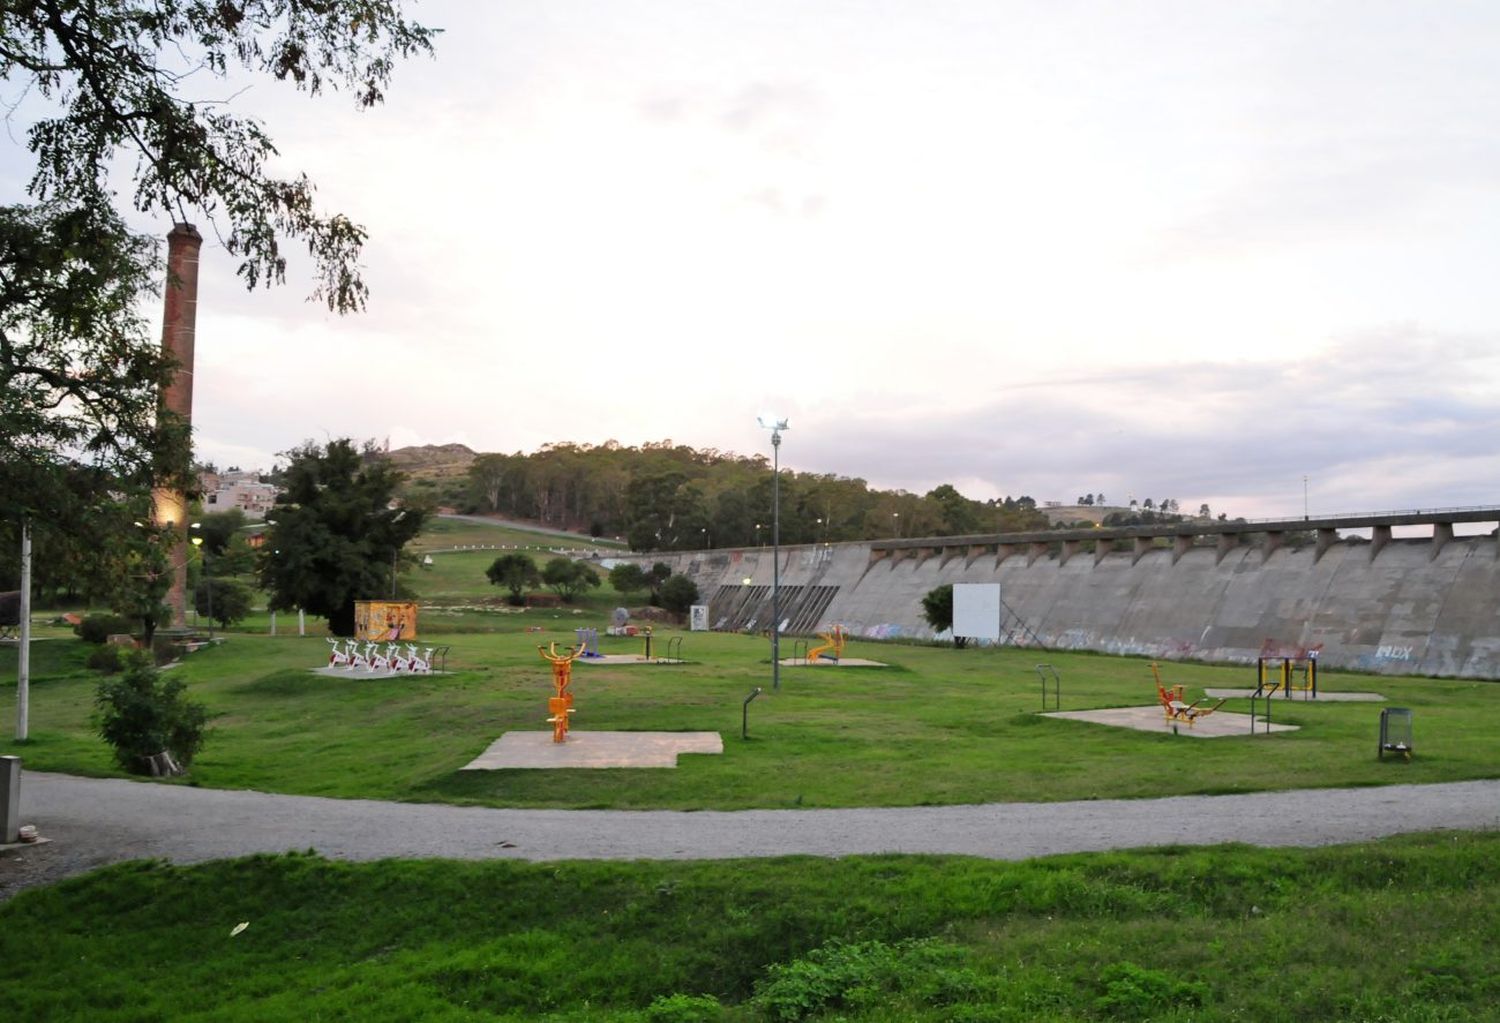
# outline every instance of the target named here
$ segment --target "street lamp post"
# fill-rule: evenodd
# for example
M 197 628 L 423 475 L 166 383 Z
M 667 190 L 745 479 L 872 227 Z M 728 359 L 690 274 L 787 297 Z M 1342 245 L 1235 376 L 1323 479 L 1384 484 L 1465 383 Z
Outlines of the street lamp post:
M 773 690 L 779 690 L 779 643 L 780 621 L 779 594 L 779 449 L 781 441 L 781 431 L 788 429 L 787 419 L 766 415 L 758 418 L 759 426 L 770 430 L 773 449 L 773 522 L 772 527 L 773 551 L 772 620 L 772 652 Z
M 1308 491 L 1308 482 L 1309 478 L 1307 474 L 1303 474 L 1302 478 L 1304 493 L 1304 519 L 1306 522 L 1309 518 Z
M 895 538 L 899 538 L 900 534 L 899 529 L 899 512 L 892 512 L 893 526 L 893 531 Z
M 203 572 L 202 584 L 205 588 L 207 596 L 207 614 L 209 621 L 209 640 L 213 641 L 214 631 L 214 624 L 212 598 L 213 594 L 213 585 L 209 569 L 209 552 L 203 545 L 203 537 L 194 535 L 191 540 L 192 544 L 198 549 L 202 560 Z M 194 523 L 192 528 L 197 528 L 198 524 Z M 195 616 L 196 614 L 196 599 L 195 601 Z

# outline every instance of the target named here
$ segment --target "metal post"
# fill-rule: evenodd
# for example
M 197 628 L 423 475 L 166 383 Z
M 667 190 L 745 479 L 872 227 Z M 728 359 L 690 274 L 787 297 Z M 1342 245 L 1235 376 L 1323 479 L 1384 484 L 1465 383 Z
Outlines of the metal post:
M 209 623 L 209 638 L 212 642 L 214 635 L 213 594 L 214 586 L 209 568 L 209 557 L 207 549 L 203 549 L 203 561 L 205 581 L 207 588 L 207 603 Z
M 305 618 L 305 610 L 299 607 L 298 610 L 298 633 L 299 637 L 305 637 L 306 633 Z
M 29 520 L 23 517 L 21 529 L 21 544 L 19 631 L 16 739 L 21 742 L 29 738 L 29 655 L 31 606 L 31 580 L 32 550 Z
M 21 758 L 14 756 L 0 756 L 0 844 L 9 844 L 17 842 L 19 837 Z
M 748 704 L 763 692 L 761 687 L 754 687 L 750 693 L 742 703 L 742 739 L 748 740 Z
M 772 638 L 773 690 L 779 690 L 779 670 L 780 666 L 779 649 L 780 616 L 779 607 L 779 448 L 781 441 L 779 430 L 772 431 L 773 456 L 773 537 Z

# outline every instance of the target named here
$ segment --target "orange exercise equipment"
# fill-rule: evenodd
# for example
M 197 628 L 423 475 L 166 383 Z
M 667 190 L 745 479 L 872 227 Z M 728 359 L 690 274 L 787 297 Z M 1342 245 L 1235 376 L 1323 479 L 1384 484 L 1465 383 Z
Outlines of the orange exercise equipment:
M 1157 663 L 1152 661 L 1151 668 L 1155 677 L 1159 702 L 1164 712 L 1167 723 L 1187 723 L 1192 728 L 1200 718 L 1209 716 L 1221 707 L 1228 700 L 1222 699 L 1212 707 L 1198 707 L 1201 700 L 1188 703 L 1184 701 L 1185 687 L 1179 684 L 1167 688 L 1162 681 Z
M 819 637 L 824 640 L 823 644 L 810 650 L 806 659 L 808 663 L 824 658 L 836 663 L 842 656 L 847 639 L 847 630 L 841 625 L 834 625 L 827 632 L 819 633 Z M 828 656 L 829 651 L 833 652 Z
M 581 646 L 563 655 L 557 654 L 555 641 L 548 647 L 537 647 L 543 658 L 551 663 L 556 695 L 547 701 L 551 716 L 546 720 L 553 725 L 553 743 L 565 743 L 569 725 L 569 717 L 575 712 L 572 708 L 573 698 L 570 689 L 572 663 L 584 651 Z

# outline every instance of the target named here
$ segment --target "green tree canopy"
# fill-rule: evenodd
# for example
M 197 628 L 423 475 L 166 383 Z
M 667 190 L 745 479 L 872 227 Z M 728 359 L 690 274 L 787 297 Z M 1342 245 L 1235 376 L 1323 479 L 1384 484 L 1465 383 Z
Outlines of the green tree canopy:
M 542 570 L 542 580 L 561 597 L 564 602 L 572 603 L 578 595 L 588 589 L 598 587 L 601 583 L 600 578 L 591 566 L 563 557 L 556 557 L 548 561 Z
M 699 592 L 697 585 L 685 575 L 677 574 L 670 577 L 661 586 L 660 599 L 662 608 L 680 616 L 686 614 L 691 606 L 698 600 Z
M 923 617 L 937 633 L 953 628 L 953 586 L 949 583 L 930 590 L 922 599 Z M 963 648 L 966 643 L 966 637 L 955 636 L 954 640 L 956 647 Z
M 615 566 L 610 570 L 608 578 L 611 585 L 616 591 L 623 594 L 642 591 L 649 588 L 650 584 L 644 571 L 636 563 L 624 562 Z
M 199 616 L 212 620 L 223 628 L 247 618 L 251 608 L 251 594 L 246 587 L 227 579 L 205 577 L 199 581 L 194 590 L 194 609 Z
M 527 554 L 515 552 L 499 556 L 486 570 L 486 576 L 493 585 L 502 586 L 508 590 L 510 603 L 519 606 L 523 601 L 526 588 L 537 584 L 541 577 L 534 560 Z
M 302 609 L 327 619 L 332 634 L 345 637 L 354 634 L 354 601 L 390 596 L 397 566 L 416 560 L 403 549 L 421 530 L 427 510 L 417 505 L 392 507 L 392 498 L 402 477 L 370 446 L 359 452 L 349 439 L 338 439 L 323 448 L 311 442 L 286 454 L 291 459 L 283 474 L 284 490 L 266 518 L 270 530 L 260 551 L 258 573 L 261 585 L 270 595 L 270 610 Z
M 100 498 L 144 491 L 150 482 L 186 483 L 189 442 L 181 421 L 158 410 L 157 396 L 172 367 L 149 328 L 149 310 L 162 291 L 157 238 L 132 232 L 121 213 L 130 210 L 160 224 L 196 218 L 223 242 L 248 288 L 284 281 L 288 241 L 305 246 L 314 266 L 314 296 L 341 313 L 359 309 L 368 295 L 359 270 L 365 231 L 345 215 L 318 210 L 309 178 L 272 167 L 283 159 L 260 120 L 232 113 L 231 104 L 203 101 L 218 91 L 206 82 L 266 75 L 312 95 L 327 89 L 347 90 L 363 108 L 380 102 L 398 59 L 430 51 L 433 32 L 404 18 L 401 0 L 33 0 L 0 4 L 0 72 L 13 122 L 33 117 L 23 140 L 31 161 L 29 203 L 0 207 L 0 520 L 28 516 L 44 530 L 61 530 L 69 500 L 86 507 Z

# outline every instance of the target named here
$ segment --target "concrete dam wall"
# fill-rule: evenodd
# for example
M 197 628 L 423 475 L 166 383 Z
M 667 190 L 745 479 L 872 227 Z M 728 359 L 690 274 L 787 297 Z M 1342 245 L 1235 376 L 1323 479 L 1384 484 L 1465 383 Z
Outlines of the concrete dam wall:
M 1337 540 L 1334 524 L 1297 522 L 1273 527 L 1213 528 L 1219 542 L 1207 544 L 1202 530 L 1134 529 L 781 547 L 780 612 L 785 634 L 810 634 L 837 623 L 866 638 L 932 638 L 921 613 L 921 598 L 944 583 L 1000 583 L 1004 606 L 1005 644 L 1251 664 L 1260 656 L 1303 656 L 1315 650 L 1324 666 L 1390 674 L 1500 678 L 1500 540 L 1495 535 L 1453 537 L 1451 523 L 1434 523 L 1432 538 L 1391 539 L 1390 525 L 1375 524 L 1372 540 Z M 646 565 L 662 560 L 696 582 L 714 629 L 766 630 L 771 620 L 772 550 L 768 547 L 637 556 Z M 1293 531 L 1317 535 L 1317 544 L 1282 545 L 1281 536 Z M 1251 531 L 1265 538 L 1257 545 L 1242 542 Z

